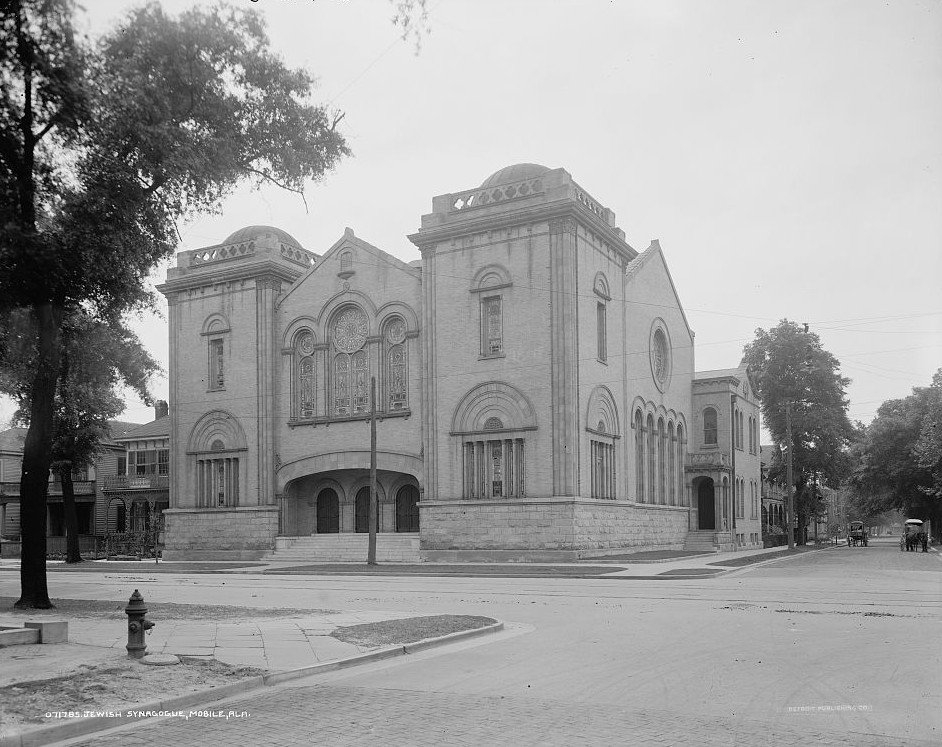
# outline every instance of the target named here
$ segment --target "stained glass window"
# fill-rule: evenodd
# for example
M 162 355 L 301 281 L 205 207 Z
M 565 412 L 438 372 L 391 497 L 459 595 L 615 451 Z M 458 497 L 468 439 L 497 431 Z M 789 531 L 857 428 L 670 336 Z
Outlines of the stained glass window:
M 354 415 L 368 414 L 370 410 L 370 375 L 368 354 L 363 348 L 366 343 L 369 325 L 365 314 L 358 307 L 347 307 L 341 311 L 334 321 L 331 331 L 331 340 L 333 348 L 332 414 L 337 417 L 347 417 Z
M 334 390 L 334 414 L 338 416 L 349 416 L 351 412 L 350 397 L 350 363 L 349 356 L 345 354 L 339 354 L 335 356 L 335 365 L 333 386 Z
M 313 358 L 309 356 L 301 359 L 299 366 L 300 391 L 299 392 L 299 415 L 303 418 L 309 418 L 315 416 L 315 379 Z
M 353 381 L 353 414 L 362 414 L 369 413 L 370 409 L 370 402 L 369 397 L 370 391 L 369 370 L 367 356 L 364 350 L 352 355 Z
M 224 342 L 220 339 L 210 340 L 210 359 L 209 363 L 210 373 L 210 389 L 222 389 L 225 385 L 224 358 Z
M 501 296 L 482 298 L 482 355 L 497 355 L 503 353 Z

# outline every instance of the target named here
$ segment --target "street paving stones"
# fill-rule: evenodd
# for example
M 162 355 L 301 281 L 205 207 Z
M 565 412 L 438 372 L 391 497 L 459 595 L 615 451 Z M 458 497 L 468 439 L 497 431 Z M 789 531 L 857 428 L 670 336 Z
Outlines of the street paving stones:
M 558 745 L 685 745 L 704 747 L 739 745 L 774 745 L 782 747 L 817 745 L 850 745 L 872 747 L 904 744 L 898 738 L 855 732 L 832 732 L 808 727 L 800 714 L 786 714 L 775 724 L 728 715 L 705 716 L 580 702 L 574 703 L 523 697 L 485 697 L 465 694 L 389 689 L 372 689 L 320 684 L 282 687 L 212 705 L 203 715 L 144 723 L 70 744 L 96 747 L 148 745 L 199 747 L 230 744 L 265 746 L 324 744 L 334 747 L 481 745 L 492 747 L 546 747 Z M 929 742 L 909 741 L 905 744 L 925 745 Z

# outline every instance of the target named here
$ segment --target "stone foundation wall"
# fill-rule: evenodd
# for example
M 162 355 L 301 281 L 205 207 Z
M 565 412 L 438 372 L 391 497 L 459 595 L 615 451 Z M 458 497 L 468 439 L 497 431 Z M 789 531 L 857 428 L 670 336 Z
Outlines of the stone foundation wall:
M 577 549 L 599 550 L 653 548 L 665 549 L 683 546 L 688 530 L 688 509 L 684 507 L 621 503 L 609 501 L 579 501 L 574 507 L 574 533 Z
M 163 512 L 165 524 L 163 558 L 167 560 L 256 560 L 273 550 L 278 528 L 278 509 L 274 506 L 248 506 L 225 509 L 201 508 L 180 508 L 168 509 Z
M 420 501 L 421 550 L 473 550 L 584 551 L 629 550 L 658 547 L 681 547 L 687 534 L 689 509 L 685 507 L 655 506 L 622 502 L 564 498 L 548 498 L 517 501 Z

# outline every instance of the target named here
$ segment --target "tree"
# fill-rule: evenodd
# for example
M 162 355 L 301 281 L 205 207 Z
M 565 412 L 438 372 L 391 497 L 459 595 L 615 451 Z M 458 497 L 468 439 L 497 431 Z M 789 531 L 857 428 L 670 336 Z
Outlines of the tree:
M 848 481 L 856 493 L 855 504 L 862 513 L 877 514 L 891 510 L 897 510 L 914 517 L 929 518 L 937 530 L 942 519 L 942 494 L 940 490 L 940 465 L 942 461 L 942 445 L 939 440 L 939 416 L 942 409 L 942 369 L 935 374 L 931 387 L 915 388 L 909 397 L 885 401 L 879 408 L 875 419 L 864 431 L 853 449 L 854 469 Z
M 927 410 L 924 416 L 919 438 L 915 447 L 915 451 L 920 467 L 928 470 L 931 475 L 931 484 L 919 487 L 927 495 L 942 501 L 942 369 L 938 369 L 935 374 L 931 385 L 927 393 Z
M 16 607 L 50 607 L 45 572 L 45 504 L 52 449 L 56 384 L 59 378 L 62 322 L 78 308 L 97 320 L 113 320 L 151 300 L 142 285 L 150 270 L 176 248 L 176 222 L 213 208 L 241 182 L 270 183 L 302 195 L 305 184 L 330 170 L 349 151 L 337 128 L 342 116 L 308 102 L 314 80 L 305 71 L 288 69 L 270 50 L 261 19 L 242 9 L 191 10 L 171 19 L 154 2 L 133 10 L 116 30 L 94 45 L 75 39 L 73 0 L 0 0 L 0 257 L 0 308 L 29 310 L 35 322 L 35 369 L 28 385 L 29 417 L 21 482 L 21 594 Z
M 100 449 L 101 442 L 111 436 L 111 421 L 125 409 L 121 388 L 130 387 L 143 401 L 150 401 L 149 379 L 161 369 L 133 333 L 118 319 L 106 324 L 78 311 L 63 320 L 61 362 L 54 406 L 54 427 L 51 458 L 52 470 L 60 476 L 67 541 L 67 563 L 81 562 L 72 477 L 73 470 L 91 462 Z M 22 311 L 14 311 L 0 317 L 3 329 L 0 339 L 0 392 L 14 398 L 19 405 L 13 422 L 28 425 L 29 402 L 28 397 L 31 372 L 35 368 L 33 340 L 35 336 L 30 316 Z
M 773 450 L 770 476 L 780 480 L 785 471 L 785 448 L 792 451 L 794 468 L 793 483 L 799 529 L 807 526 L 809 519 L 822 511 L 820 484 L 838 485 L 848 472 L 847 451 L 853 432 L 847 413 L 848 403 L 845 390 L 850 381 L 839 373 L 840 362 L 822 346 L 818 335 L 787 319 L 771 330 L 757 329 L 755 340 L 744 349 L 744 360 L 755 377 L 762 403 L 763 418 L 778 449 Z M 788 436 L 788 410 L 791 418 L 791 440 Z

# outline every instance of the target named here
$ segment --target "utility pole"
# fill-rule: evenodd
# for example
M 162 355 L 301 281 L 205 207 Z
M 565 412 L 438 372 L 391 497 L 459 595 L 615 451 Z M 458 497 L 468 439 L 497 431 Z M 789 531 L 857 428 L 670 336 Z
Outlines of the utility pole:
M 376 530 L 378 510 L 377 503 L 376 478 L 377 444 L 375 398 L 376 383 L 375 375 L 371 378 L 370 401 L 370 423 L 371 435 L 370 458 L 370 487 L 368 523 L 369 527 L 368 544 L 368 554 L 367 563 L 372 566 L 377 564 L 376 557 Z
M 786 528 L 788 540 L 788 546 L 789 550 L 794 549 L 794 534 L 793 519 L 795 507 L 794 508 L 793 461 L 793 443 L 791 413 L 791 404 L 790 400 L 786 400 L 786 428 L 787 450 L 786 473 L 787 492 L 785 505 L 786 519 Z

